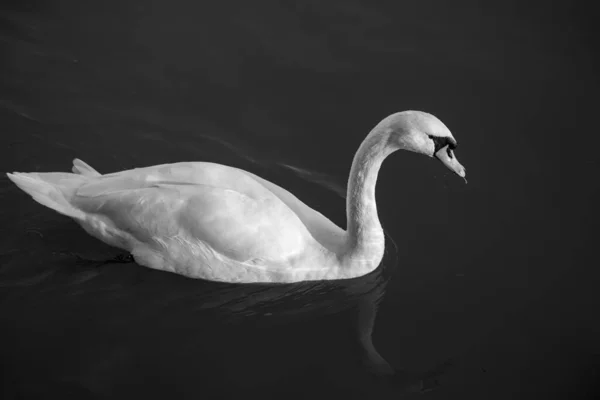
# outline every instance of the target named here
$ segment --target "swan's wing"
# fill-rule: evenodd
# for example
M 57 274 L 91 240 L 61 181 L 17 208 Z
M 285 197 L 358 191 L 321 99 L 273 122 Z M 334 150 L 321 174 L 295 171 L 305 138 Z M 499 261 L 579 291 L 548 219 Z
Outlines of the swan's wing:
M 312 236 L 327 249 L 334 253 L 341 253 L 345 242 L 345 231 L 338 226 L 318 211 L 308 206 L 294 195 L 285 189 L 275 184 L 246 171 L 243 171 L 258 182 L 275 195 L 291 209 L 296 214 L 306 227 Z
M 189 248 L 206 248 L 237 261 L 246 262 L 258 262 L 263 261 L 282 262 L 302 252 L 309 241 L 310 235 L 295 213 L 276 197 L 260 187 L 250 187 L 249 195 L 233 189 L 191 182 L 191 178 L 178 180 L 165 180 L 178 176 L 162 174 L 154 169 L 149 171 L 128 171 L 124 173 L 103 176 L 79 188 L 73 201 L 82 210 L 104 219 L 118 229 L 131 235 L 139 241 L 151 245 L 164 244 L 172 240 L 187 243 Z

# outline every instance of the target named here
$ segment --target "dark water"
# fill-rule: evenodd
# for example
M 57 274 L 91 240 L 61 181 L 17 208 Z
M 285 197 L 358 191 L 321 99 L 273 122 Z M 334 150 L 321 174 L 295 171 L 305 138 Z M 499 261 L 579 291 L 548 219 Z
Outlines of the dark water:
M 430 372 L 451 359 L 454 365 L 438 378 L 439 386 L 423 398 L 448 399 L 593 398 L 600 365 L 593 228 L 597 226 L 598 182 L 597 71 L 590 14 L 573 2 L 557 5 L 503 2 L 483 7 L 474 2 L 302 1 L 290 6 L 282 2 L 102 1 L 8 1 L 2 5 L 0 99 L 1 171 L 68 171 L 72 158 L 79 157 L 103 172 L 184 160 L 211 161 L 244 168 L 285 187 L 338 224 L 345 227 L 344 191 L 352 155 L 368 131 L 385 115 L 408 108 L 432 112 L 448 125 L 460 143 L 456 154 L 468 170 L 468 186 L 428 158 L 398 153 L 383 164 L 377 191 L 379 215 L 389 236 L 384 264 L 368 276 L 354 280 L 286 285 L 231 285 L 197 281 L 128 264 L 81 263 L 70 251 L 97 261 L 115 256 L 116 251 L 87 236 L 75 223 L 35 203 L 3 177 L 0 184 L 2 234 L 0 244 L 0 355 L 4 399 L 91 398 L 314 398 L 397 399 L 419 376 L 401 371 Z M 391 377 L 379 354 L 396 370 Z

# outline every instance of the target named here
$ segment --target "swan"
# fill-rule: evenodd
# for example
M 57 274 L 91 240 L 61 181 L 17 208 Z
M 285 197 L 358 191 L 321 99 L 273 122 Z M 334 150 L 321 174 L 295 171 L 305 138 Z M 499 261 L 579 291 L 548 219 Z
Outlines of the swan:
M 465 169 L 452 153 L 457 143 L 447 127 L 434 115 L 418 111 L 403 111 L 388 116 L 375 126 L 361 144 L 353 160 L 348 181 L 346 202 L 347 229 L 343 230 L 319 212 L 310 208 L 290 192 L 249 172 L 237 168 L 209 162 L 181 162 L 134 169 L 102 175 L 80 159 L 73 160 L 72 173 L 7 173 L 8 178 L 39 203 L 74 219 L 91 235 L 110 245 L 128 251 L 138 265 L 204 280 L 237 283 L 270 282 L 286 283 L 304 281 L 347 279 L 363 276 L 377 268 L 384 254 L 384 234 L 378 218 L 375 197 L 375 185 L 381 164 L 388 155 L 397 150 L 406 150 L 434 157 L 459 176 L 465 178 Z

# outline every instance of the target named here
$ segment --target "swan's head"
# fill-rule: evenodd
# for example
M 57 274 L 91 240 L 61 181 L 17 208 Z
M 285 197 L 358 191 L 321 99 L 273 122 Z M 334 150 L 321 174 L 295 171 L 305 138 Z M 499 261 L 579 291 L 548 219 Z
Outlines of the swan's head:
M 448 168 L 464 179 L 466 175 L 465 168 L 459 163 L 454 154 L 454 150 L 457 146 L 457 142 L 447 127 L 436 117 L 428 113 L 417 111 L 403 111 L 389 116 L 380 123 L 381 128 L 389 134 L 388 145 L 394 150 L 400 149 L 407 150 L 437 158 Z

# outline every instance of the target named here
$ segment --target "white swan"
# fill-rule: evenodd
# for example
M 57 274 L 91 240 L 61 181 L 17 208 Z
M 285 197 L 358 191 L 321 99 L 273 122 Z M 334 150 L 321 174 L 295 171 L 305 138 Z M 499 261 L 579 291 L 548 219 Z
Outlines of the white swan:
M 457 142 L 446 126 L 433 115 L 416 111 L 403 111 L 389 116 L 381 121 L 364 140 L 353 160 L 347 188 L 347 230 L 341 229 L 320 213 L 310 208 L 286 190 L 249 172 L 219 164 L 200 162 L 185 162 L 148 167 L 102 175 L 80 160 L 74 159 L 73 173 L 20 173 L 6 174 L 14 183 L 40 203 L 74 219 L 90 234 L 108 244 L 129 251 L 139 265 L 206 280 L 230 282 L 293 282 L 309 280 L 345 279 L 366 275 L 378 266 L 384 254 L 384 235 L 378 219 L 375 200 L 375 186 L 379 168 L 386 156 L 399 149 L 407 150 L 436 157 L 459 176 L 465 177 L 465 170 L 452 153 Z

